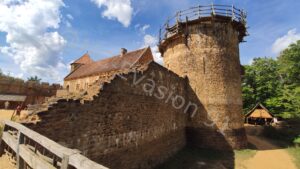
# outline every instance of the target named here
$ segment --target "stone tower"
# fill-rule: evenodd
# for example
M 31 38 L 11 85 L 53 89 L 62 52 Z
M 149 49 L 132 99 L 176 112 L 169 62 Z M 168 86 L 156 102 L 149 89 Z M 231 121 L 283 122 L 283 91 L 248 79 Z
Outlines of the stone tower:
M 246 29 L 246 16 L 244 12 L 232 6 L 220 5 L 210 5 L 208 6 L 199 6 L 178 12 L 174 18 L 169 19 L 160 32 L 160 39 L 159 48 L 164 60 L 164 66 L 173 71 L 182 77 L 187 76 L 192 89 L 203 106 L 203 110 L 211 121 L 213 121 L 218 130 L 222 133 L 229 145 L 234 148 L 242 148 L 246 145 L 247 141 L 243 124 L 242 111 L 241 74 L 241 69 L 239 55 L 239 44 L 247 34 Z M 200 129 L 203 121 L 203 117 L 196 117 L 191 120 L 190 126 L 195 130 Z M 207 137 L 207 142 L 214 142 L 215 138 L 210 137 L 209 135 L 200 137 Z

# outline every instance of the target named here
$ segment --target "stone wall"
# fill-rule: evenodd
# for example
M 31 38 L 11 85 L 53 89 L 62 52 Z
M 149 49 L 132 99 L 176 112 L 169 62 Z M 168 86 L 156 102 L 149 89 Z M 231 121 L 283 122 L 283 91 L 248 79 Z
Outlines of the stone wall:
M 82 104 L 79 100 L 60 100 L 47 111 L 38 114 L 40 121 L 36 124 L 25 124 L 30 128 L 65 146 L 78 149 L 84 153 L 88 158 L 113 169 L 129 169 L 140 168 L 144 169 L 151 168 L 164 161 L 186 145 L 186 124 L 189 117 L 189 113 L 194 111 L 186 112 L 185 110 L 189 109 L 189 99 L 185 99 L 185 103 L 182 107 L 179 99 L 173 99 L 180 96 L 186 98 L 187 79 L 181 78 L 156 63 L 151 63 L 148 68 L 144 72 L 134 73 L 116 76 L 110 83 L 105 83 L 99 94 L 90 101 L 86 101 Z
M 56 91 L 62 87 L 58 84 L 55 84 L 49 85 L 49 83 L 38 83 L 30 81 L 24 82 L 23 81 L 11 80 L 0 79 L 0 94 L 22 95 L 28 96 L 27 97 L 24 104 L 24 105 L 33 104 L 39 104 L 44 102 L 46 98 L 46 97 L 50 97 L 56 95 Z M 0 109 L 4 107 L 4 105 L 0 105 Z
M 218 21 L 218 18 L 211 18 L 210 20 L 202 21 L 200 20 L 187 23 L 189 29 L 181 31 L 189 34 L 178 34 L 163 41 L 160 47 L 166 67 L 183 77 L 188 76 L 192 89 L 203 106 L 203 110 L 216 125 L 218 129 L 225 133 L 227 141 L 235 148 L 241 148 L 246 146 L 246 139 L 242 117 L 242 104 L 240 67 L 239 52 L 239 31 L 231 21 Z M 195 132 L 196 127 L 201 131 L 203 118 L 201 117 L 196 117 L 189 124 L 192 129 L 190 133 L 196 133 L 194 135 L 204 134 L 206 132 Z M 215 143 L 208 141 L 217 139 L 213 138 L 213 133 L 206 136 L 208 144 L 212 143 L 211 147 L 215 147 Z M 203 146 L 208 145 L 199 140 L 199 146 Z
M 68 90 L 71 93 L 80 93 L 80 92 L 88 90 L 94 83 L 100 80 L 102 81 L 108 79 L 115 74 L 121 73 L 125 71 L 123 70 L 114 70 L 116 71 L 107 72 L 103 72 L 97 73 L 83 77 L 72 79 L 66 80 L 65 78 L 63 88 Z M 140 64 L 148 64 L 146 63 L 153 60 L 153 57 L 150 49 L 145 51 L 142 56 L 138 59 L 137 63 Z M 114 63 L 109 63 L 112 65 L 104 65 L 107 66 L 113 67 L 115 66 Z M 128 66 L 129 63 L 124 62 L 122 66 Z M 130 65 L 133 67 L 136 65 Z

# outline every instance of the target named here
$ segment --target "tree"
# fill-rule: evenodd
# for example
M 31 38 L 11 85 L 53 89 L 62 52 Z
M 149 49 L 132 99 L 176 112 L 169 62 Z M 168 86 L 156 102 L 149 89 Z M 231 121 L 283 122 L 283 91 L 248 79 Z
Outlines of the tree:
M 279 72 L 283 79 L 285 84 L 288 85 L 300 85 L 300 40 L 293 44 L 292 44 L 286 49 L 282 52 L 278 58 L 279 70 Z
M 266 105 L 269 103 L 269 104 L 274 103 L 267 100 L 274 97 L 277 97 L 280 93 L 280 87 L 281 83 L 279 74 L 278 73 L 278 66 L 277 61 L 271 58 L 263 57 L 265 58 L 255 58 L 253 61 L 252 65 L 248 66 L 245 66 L 245 75 L 243 78 L 242 89 L 243 89 L 244 111 L 245 112 L 249 111 L 254 105 L 258 103 L 262 103 Z
M 37 76 L 32 76 L 26 79 L 29 81 L 34 81 L 38 83 L 40 83 L 41 79 Z
M 270 58 L 256 58 L 251 65 L 244 66 L 245 68 L 245 74 L 242 85 L 244 106 L 244 113 L 248 112 L 253 106 L 259 102 L 265 105 L 274 114 L 285 118 L 289 118 L 300 117 L 300 40 L 294 44 L 292 44 L 286 49 L 281 53 L 277 60 Z
M 283 81 L 282 99 L 281 100 L 284 105 L 285 109 L 284 108 L 283 115 L 286 117 L 300 117 L 300 41 L 295 42 L 297 43 L 292 44 L 286 49 L 282 52 L 278 58 L 279 72 L 280 76 L 282 77 Z

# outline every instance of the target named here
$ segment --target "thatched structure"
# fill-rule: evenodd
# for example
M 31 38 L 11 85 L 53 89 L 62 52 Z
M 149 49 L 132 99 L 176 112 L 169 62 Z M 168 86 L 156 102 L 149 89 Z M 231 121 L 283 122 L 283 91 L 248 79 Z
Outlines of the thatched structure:
M 269 110 L 261 104 L 259 102 L 250 112 L 245 115 L 245 123 L 259 125 L 266 125 L 270 124 L 274 122 L 274 118 L 275 118 L 273 114 L 269 112 Z

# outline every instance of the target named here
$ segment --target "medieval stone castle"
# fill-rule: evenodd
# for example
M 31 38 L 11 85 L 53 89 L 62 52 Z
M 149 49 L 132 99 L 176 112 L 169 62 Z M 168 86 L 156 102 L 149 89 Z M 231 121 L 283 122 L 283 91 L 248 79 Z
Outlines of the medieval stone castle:
M 40 109 L 34 111 L 23 124 L 57 142 L 67 147 L 80 150 L 87 157 L 109 168 L 116 169 L 144 169 L 153 168 L 173 155 L 187 145 L 202 148 L 225 150 L 245 148 L 247 142 L 242 117 L 241 76 L 241 69 L 239 57 L 239 45 L 246 33 L 246 25 L 244 12 L 233 7 L 228 9 L 224 5 L 224 13 L 216 8 L 207 7 L 208 13 L 200 13 L 206 10 L 205 6 L 193 8 L 198 14 L 190 16 L 186 11 L 178 12 L 173 22 L 169 21 L 165 24 L 160 39 L 159 48 L 164 60 L 164 66 L 154 63 L 150 47 L 129 52 L 124 48 L 119 55 L 99 61 L 93 61 L 87 53 L 71 64 L 71 72 L 64 78 L 64 89 L 57 92 L 57 96 L 48 100 Z

